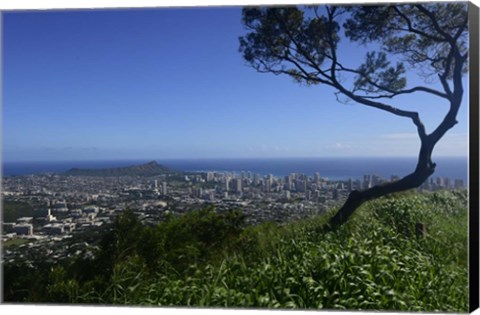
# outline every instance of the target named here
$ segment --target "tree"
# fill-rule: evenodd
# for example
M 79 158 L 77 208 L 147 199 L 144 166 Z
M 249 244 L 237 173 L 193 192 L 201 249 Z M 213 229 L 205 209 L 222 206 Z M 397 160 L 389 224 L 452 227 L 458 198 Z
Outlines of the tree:
M 463 96 L 462 76 L 468 71 L 468 24 L 467 3 L 431 3 L 360 6 L 310 6 L 302 8 L 294 7 L 251 7 L 243 9 L 242 18 L 248 34 L 240 38 L 240 50 L 245 60 L 258 72 L 292 76 L 299 83 L 331 86 L 337 94 L 360 104 L 411 120 L 415 127 L 421 142 L 416 169 L 401 179 L 359 191 L 352 191 L 343 206 L 329 221 L 329 226 L 334 227 L 343 224 L 358 207 L 365 202 L 385 195 L 418 187 L 434 173 L 436 165 L 432 160 L 432 153 L 436 144 L 457 122 L 456 118 Z M 403 109 L 390 105 L 387 101 L 400 96 L 425 92 L 435 100 L 447 101 L 449 108 L 443 119 L 431 133 L 427 132 L 418 112 Z M 364 62 L 356 68 L 347 67 L 340 59 L 338 49 L 341 40 L 373 45 L 379 49 L 367 53 Z M 437 80 L 437 88 L 426 85 L 407 86 L 407 74 L 410 70 Z

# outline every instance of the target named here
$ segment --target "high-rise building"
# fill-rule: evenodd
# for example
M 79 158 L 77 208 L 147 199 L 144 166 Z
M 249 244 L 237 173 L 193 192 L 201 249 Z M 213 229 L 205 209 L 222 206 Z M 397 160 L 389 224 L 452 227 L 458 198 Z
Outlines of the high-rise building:
M 451 182 L 450 178 L 446 177 L 444 180 L 444 185 L 446 189 L 447 187 L 447 189 L 451 188 Z
M 257 185 L 260 183 L 260 179 L 258 174 L 256 172 L 254 175 L 254 184 Z
M 455 179 L 454 184 L 455 189 L 459 189 L 464 187 L 464 181 L 460 179 Z
M 167 195 L 167 182 L 163 182 L 162 185 L 162 193 L 163 195 Z
M 225 179 L 225 191 L 227 191 L 227 193 L 230 189 L 229 185 L 230 181 L 230 179 L 231 178 L 227 177 Z
M 306 192 L 307 188 L 307 182 L 304 180 L 299 180 L 301 179 L 295 181 L 296 192 Z
M 270 181 L 266 180 L 264 183 L 264 191 L 268 193 L 269 192 L 271 192 L 271 185 Z
M 377 185 L 382 183 L 382 180 L 380 176 L 376 175 L 372 175 L 371 178 L 371 184 L 372 186 Z
M 355 182 L 355 189 L 360 190 L 362 189 L 362 183 L 360 179 L 357 179 Z
M 288 190 L 292 190 L 293 188 L 293 177 L 291 173 L 290 175 L 286 176 L 285 175 L 285 179 L 286 185 Z
M 363 178 L 363 188 L 366 189 L 370 188 L 372 183 L 371 182 L 371 176 L 369 175 L 364 175 Z
M 159 194 L 158 187 L 158 181 L 156 180 L 154 180 L 153 190 L 152 190 L 155 195 L 158 195 Z
M 237 178 L 233 180 L 233 188 L 234 192 L 239 193 L 243 192 L 242 191 L 242 180 L 239 178 Z
M 267 180 L 271 186 L 272 185 L 274 180 L 273 176 L 272 174 L 268 174 L 266 178 L 266 182 Z
M 213 181 L 214 179 L 214 173 L 212 172 L 207 172 L 206 177 L 207 182 Z
M 443 179 L 441 177 L 437 177 L 436 179 L 436 183 L 438 187 L 443 187 Z

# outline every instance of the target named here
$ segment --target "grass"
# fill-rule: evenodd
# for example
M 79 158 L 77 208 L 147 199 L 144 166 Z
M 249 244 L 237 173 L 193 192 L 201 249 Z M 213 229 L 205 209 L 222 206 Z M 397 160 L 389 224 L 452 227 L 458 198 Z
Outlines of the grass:
M 245 230 L 242 235 L 245 246 L 239 251 L 227 254 L 219 263 L 200 266 L 194 264 L 182 273 L 164 273 L 152 278 L 143 278 L 138 257 L 121 264 L 113 280 L 114 284 L 106 296 L 113 296 L 112 303 L 143 305 L 177 305 L 196 306 L 290 308 L 427 311 L 459 312 L 467 310 L 467 220 L 464 196 L 451 193 L 414 195 L 403 197 L 387 198 L 365 205 L 350 222 L 335 232 L 324 234 L 315 233 L 316 228 L 324 223 L 325 217 L 295 223 L 282 227 L 271 224 Z M 415 234 L 415 225 L 418 221 L 424 223 L 430 232 L 423 238 Z
M 11 239 L 4 242 L 3 242 L 2 246 L 4 249 L 8 249 L 6 248 L 17 246 L 28 243 L 29 242 L 27 239 L 23 239 L 15 238 L 16 239 Z

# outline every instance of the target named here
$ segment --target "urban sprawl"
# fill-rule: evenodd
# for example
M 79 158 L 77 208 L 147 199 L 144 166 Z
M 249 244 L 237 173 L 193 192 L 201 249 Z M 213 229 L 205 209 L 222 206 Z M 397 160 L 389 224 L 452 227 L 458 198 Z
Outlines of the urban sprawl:
M 247 224 L 257 224 L 267 221 L 274 221 L 280 223 L 321 214 L 343 202 L 351 191 L 367 188 L 388 181 L 376 175 L 366 175 L 361 179 L 350 179 L 345 181 L 324 179 L 318 172 L 310 176 L 303 174 L 292 174 L 282 177 L 270 175 L 264 176 L 250 172 L 204 172 L 184 174 L 180 173 L 151 176 L 71 176 L 56 174 L 45 174 L 3 177 L 2 202 L 25 203 L 33 208 L 33 216 L 19 218 L 14 222 L 2 222 L 2 244 L 16 243 L 16 246 L 4 246 L 2 260 L 11 263 L 30 260 L 40 255 L 48 261 L 57 261 L 69 257 L 81 255 L 85 257 L 92 256 L 96 247 L 93 236 L 114 221 L 115 217 L 127 209 L 131 209 L 144 224 L 156 224 L 169 215 L 175 215 L 202 208 L 212 204 L 218 212 L 234 209 L 241 209 L 246 216 Z M 424 183 L 418 190 L 460 189 L 464 188 L 464 180 L 437 177 Z M 398 176 L 391 176 L 390 181 L 398 180 Z M 90 237 L 79 237 L 83 235 L 90 235 Z

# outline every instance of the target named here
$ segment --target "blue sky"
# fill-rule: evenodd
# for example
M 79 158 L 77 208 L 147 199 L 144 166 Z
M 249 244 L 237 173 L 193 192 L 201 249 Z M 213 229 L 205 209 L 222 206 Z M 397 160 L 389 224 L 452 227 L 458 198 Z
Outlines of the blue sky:
M 320 86 L 308 87 L 297 85 L 288 77 L 257 73 L 244 62 L 238 50 L 238 37 L 244 34 L 240 8 L 221 8 L 48 11 L 3 13 L 3 109 L 3 159 L 7 161 L 190 158 L 380 156 L 417 156 L 419 145 L 414 126 L 410 121 L 353 103 L 346 106 L 337 102 L 332 89 Z M 466 156 L 468 145 L 467 103 L 468 91 L 466 86 L 465 100 L 458 118 L 459 122 L 438 145 L 435 151 L 436 156 Z M 420 111 L 429 131 L 440 121 L 448 107 L 442 100 L 423 94 L 395 100 L 395 105 Z M 356 44 L 343 43 L 341 57 L 353 66 L 358 65 L 363 52 Z

